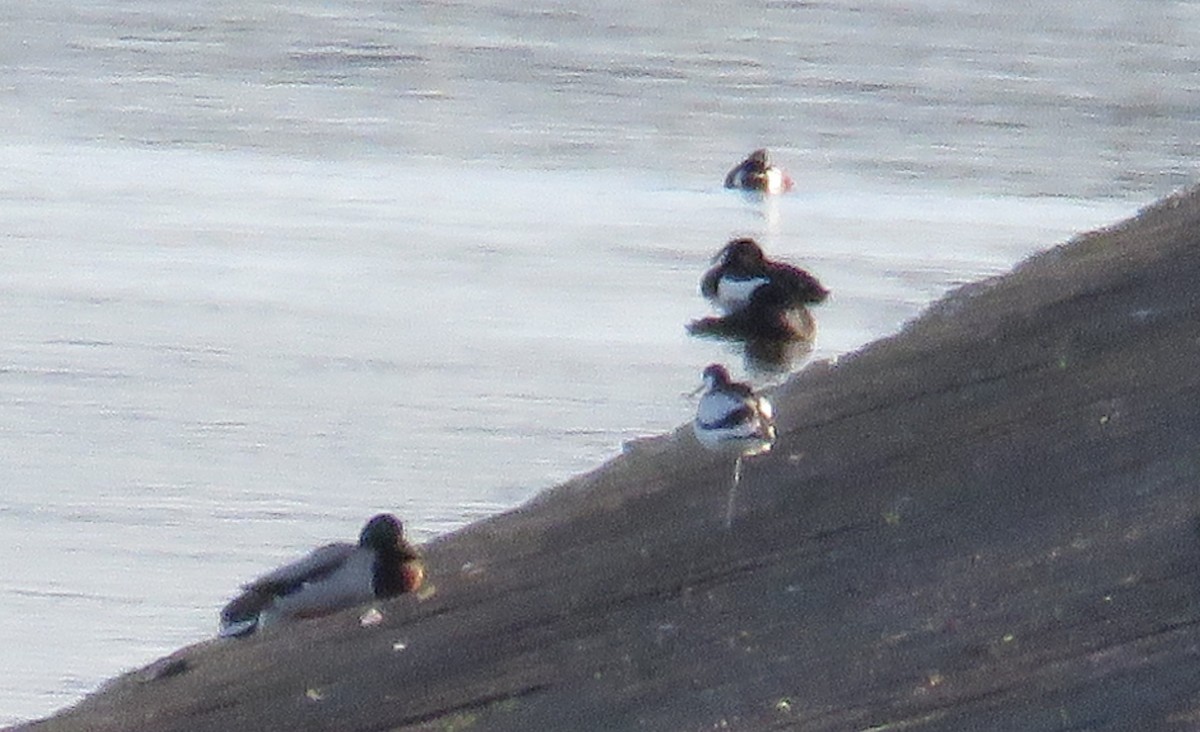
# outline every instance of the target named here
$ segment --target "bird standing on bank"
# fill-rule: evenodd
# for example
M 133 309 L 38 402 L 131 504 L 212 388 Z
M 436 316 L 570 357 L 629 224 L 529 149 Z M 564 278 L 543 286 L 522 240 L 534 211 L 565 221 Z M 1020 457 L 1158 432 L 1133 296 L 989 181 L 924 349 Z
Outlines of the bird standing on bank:
M 733 481 L 728 495 L 724 528 L 729 529 L 732 524 L 735 493 L 740 480 L 742 458 L 767 453 L 774 444 L 776 433 L 772 407 L 766 398 L 757 394 L 748 384 L 732 381 L 725 366 L 713 364 L 705 368 L 703 375 L 704 384 L 701 388 L 705 390 L 698 403 L 696 416 L 693 422 L 693 431 L 698 441 L 711 452 L 734 457 Z

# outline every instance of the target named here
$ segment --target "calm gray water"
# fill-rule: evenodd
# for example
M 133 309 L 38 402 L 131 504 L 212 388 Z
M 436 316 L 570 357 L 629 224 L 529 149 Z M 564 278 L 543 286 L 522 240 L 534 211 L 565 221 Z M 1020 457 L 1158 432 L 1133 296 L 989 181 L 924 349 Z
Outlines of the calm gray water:
M 500 510 L 618 453 L 624 440 L 668 430 L 689 419 L 700 369 L 711 361 L 741 362 L 725 345 L 687 338 L 683 324 L 709 312 L 695 290 L 710 255 L 732 235 L 756 235 L 773 253 L 811 268 L 835 293 L 820 311 L 816 359 L 847 352 L 894 330 L 951 286 L 1005 270 L 1025 255 L 1121 217 L 1190 180 L 1200 128 L 1200 3 L 1094 0 L 1042 5 L 939 1 L 714 3 L 302 0 L 287 3 L 45 0 L 0 8 L 0 649 L 0 723 L 41 716 L 78 699 L 108 677 L 213 634 L 216 611 L 243 580 L 322 541 L 353 538 L 369 514 L 394 509 L 422 541 Z M 798 179 L 795 194 L 764 203 L 719 190 L 726 169 L 762 144 Z

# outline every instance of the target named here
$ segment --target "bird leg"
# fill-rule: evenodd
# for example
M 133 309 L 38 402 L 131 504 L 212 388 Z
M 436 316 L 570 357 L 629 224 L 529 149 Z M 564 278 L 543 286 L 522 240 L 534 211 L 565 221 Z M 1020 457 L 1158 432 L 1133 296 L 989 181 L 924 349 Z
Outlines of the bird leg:
M 733 480 L 728 494 L 725 518 L 725 530 L 729 530 L 732 524 L 734 511 L 735 494 L 740 481 L 742 456 L 738 455 L 735 459 L 733 473 Z

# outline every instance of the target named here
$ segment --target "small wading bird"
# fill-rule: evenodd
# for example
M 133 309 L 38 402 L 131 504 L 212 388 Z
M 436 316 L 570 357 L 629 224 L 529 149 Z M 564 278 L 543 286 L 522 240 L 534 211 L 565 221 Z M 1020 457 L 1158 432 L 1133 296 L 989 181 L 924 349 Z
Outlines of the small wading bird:
M 749 385 L 732 381 L 724 365 L 712 364 L 704 369 L 702 389 L 706 390 L 699 400 L 693 426 L 695 437 L 705 447 L 715 453 L 734 457 L 733 481 L 728 495 L 725 518 L 725 529 L 732 526 L 735 494 L 740 478 L 742 458 L 767 453 L 775 441 L 776 433 L 772 409 L 767 399 L 754 393 Z
M 358 544 L 334 543 L 317 548 L 301 559 L 278 568 L 243 586 L 243 592 L 223 608 L 220 619 L 220 636 L 246 636 L 261 628 L 282 622 L 320 616 L 377 599 L 383 599 L 418 590 L 424 581 L 424 565 L 420 553 L 404 539 L 401 521 L 389 514 L 381 514 L 370 519 L 361 532 Z
M 792 189 L 793 181 L 784 171 L 770 164 L 766 148 L 753 151 L 745 160 L 727 173 L 724 183 L 725 188 L 755 191 L 771 194 L 783 193 Z

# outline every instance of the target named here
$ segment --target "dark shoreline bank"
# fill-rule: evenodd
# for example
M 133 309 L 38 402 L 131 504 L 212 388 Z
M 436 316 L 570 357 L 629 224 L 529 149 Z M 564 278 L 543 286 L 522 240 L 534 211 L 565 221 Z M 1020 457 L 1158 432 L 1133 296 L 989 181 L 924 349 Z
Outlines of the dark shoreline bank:
M 14 730 L 592 730 L 609 729 L 732 730 L 1194 729 L 1200 715 L 1200 334 L 1200 190 L 1163 200 L 1132 220 L 1040 254 L 1003 277 L 960 288 L 902 331 L 834 364 L 814 364 L 775 392 L 781 438 L 773 453 L 746 463 L 733 532 L 720 531 L 729 472 L 681 431 L 632 445 L 626 454 L 511 511 L 442 538 L 427 547 L 436 594 L 420 604 L 407 598 L 383 606 L 384 622 L 363 628 L 355 611 L 242 642 L 204 642 L 121 678 L 54 717 Z

